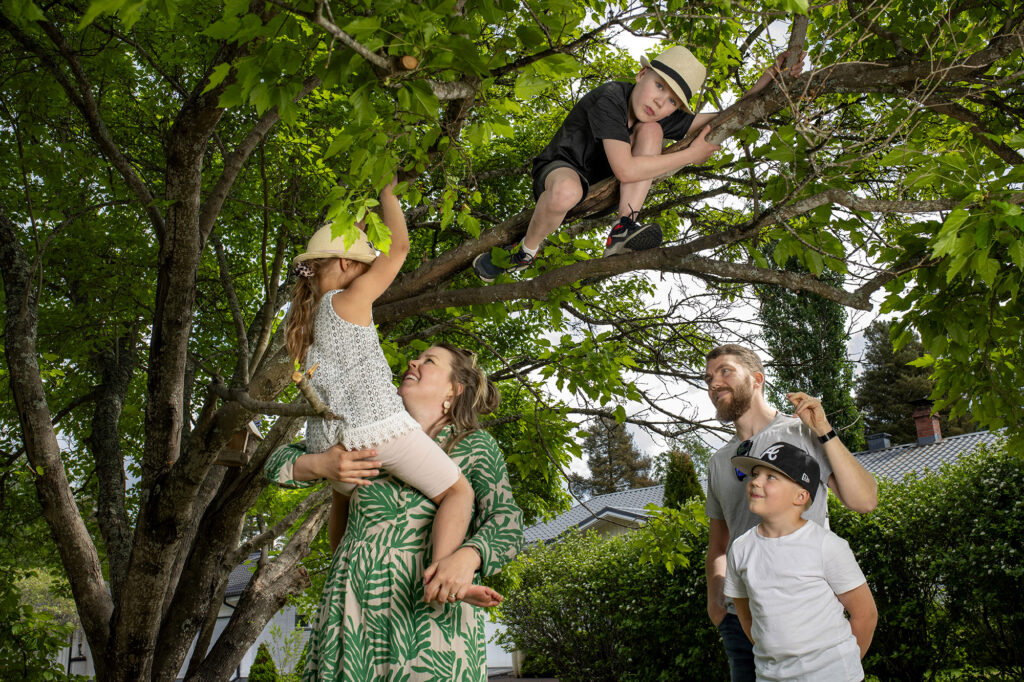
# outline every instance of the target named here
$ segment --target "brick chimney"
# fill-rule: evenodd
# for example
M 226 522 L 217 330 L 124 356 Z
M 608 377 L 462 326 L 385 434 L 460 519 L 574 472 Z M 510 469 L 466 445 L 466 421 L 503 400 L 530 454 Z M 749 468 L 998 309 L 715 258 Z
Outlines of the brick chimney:
M 938 419 L 932 412 L 933 402 L 929 399 L 921 399 L 910 402 L 914 408 L 913 415 L 917 432 L 918 445 L 926 445 L 938 442 L 942 439 L 940 424 Z

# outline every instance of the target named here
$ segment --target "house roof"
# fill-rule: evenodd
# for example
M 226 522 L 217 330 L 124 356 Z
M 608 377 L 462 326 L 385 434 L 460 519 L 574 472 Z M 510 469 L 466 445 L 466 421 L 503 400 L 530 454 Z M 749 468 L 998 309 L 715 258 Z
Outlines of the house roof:
M 928 445 L 919 445 L 915 443 L 903 444 L 873 451 L 865 451 L 854 453 L 858 460 L 866 470 L 878 477 L 898 481 L 910 472 L 921 476 L 926 470 L 938 471 L 943 464 L 955 462 L 963 455 L 969 453 L 977 446 L 983 444 L 993 444 L 1001 436 L 1001 431 L 982 431 L 973 433 L 949 437 Z
M 582 504 L 578 504 L 568 511 L 549 521 L 532 526 L 524 530 L 526 542 L 549 541 L 571 528 L 583 529 L 595 523 L 597 519 L 605 519 L 609 518 L 621 520 L 646 519 L 645 505 L 651 504 L 662 505 L 664 497 L 664 485 L 657 485 L 648 487 L 594 496 Z
M 924 445 L 913 443 L 898 445 L 873 451 L 858 452 L 853 454 L 867 471 L 880 478 L 899 481 L 910 472 L 920 475 L 929 469 L 937 471 L 943 464 L 954 462 L 981 444 L 993 444 L 1002 432 L 981 431 L 969 434 L 947 437 L 935 443 Z M 648 487 L 596 496 L 576 506 L 548 522 L 533 525 L 523 531 L 527 544 L 539 541 L 549 542 L 571 528 L 585 529 L 600 520 L 643 521 L 648 517 L 643 507 L 649 504 L 663 505 L 664 485 Z
M 256 552 L 249 555 L 248 559 L 234 568 L 229 575 L 225 593 L 225 597 L 232 597 L 240 595 L 244 590 L 250 580 L 256 569 L 256 563 L 261 556 L 261 552 Z

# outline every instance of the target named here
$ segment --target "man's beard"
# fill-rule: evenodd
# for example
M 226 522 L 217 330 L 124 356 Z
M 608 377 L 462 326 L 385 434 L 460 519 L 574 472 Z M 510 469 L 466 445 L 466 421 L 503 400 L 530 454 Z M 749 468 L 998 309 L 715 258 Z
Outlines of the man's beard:
M 716 403 L 717 415 L 716 415 L 719 420 L 725 423 L 733 422 L 744 414 L 750 407 L 752 402 L 753 390 L 750 386 L 744 385 L 730 390 L 731 398 L 728 402 L 723 401 Z

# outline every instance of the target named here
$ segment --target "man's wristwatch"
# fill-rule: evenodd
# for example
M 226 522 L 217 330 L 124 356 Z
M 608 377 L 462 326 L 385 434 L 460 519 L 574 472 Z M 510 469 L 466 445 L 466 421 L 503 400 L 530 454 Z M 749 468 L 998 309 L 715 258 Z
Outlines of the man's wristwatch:
M 833 429 L 827 433 L 818 437 L 819 442 L 823 444 L 827 443 L 830 440 L 837 437 L 836 431 Z

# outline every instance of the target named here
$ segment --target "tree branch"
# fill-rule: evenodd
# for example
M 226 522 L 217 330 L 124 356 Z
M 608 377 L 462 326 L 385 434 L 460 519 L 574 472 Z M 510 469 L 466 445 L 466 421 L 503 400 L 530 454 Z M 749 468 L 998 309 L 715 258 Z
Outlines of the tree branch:
M 54 25 L 44 21 L 37 22 L 56 45 L 60 54 L 68 64 L 77 83 L 72 83 L 58 66 L 52 55 L 23 32 L 4 15 L 0 13 L 0 25 L 25 49 L 36 55 L 44 67 L 48 70 L 83 117 L 90 131 L 92 139 L 122 177 L 145 211 L 158 237 L 162 239 L 164 231 L 164 219 L 154 202 L 154 198 L 148 187 L 125 156 L 120 151 L 104 121 L 92 93 L 92 86 L 80 62 Z
M 218 264 L 221 285 L 225 292 L 235 326 L 236 336 L 236 349 L 237 365 L 231 382 L 233 387 L 238 388 L 247 385 L 249 378 L 249 347 L 245 323 L 232 279 L 227 259 L 220 236 L 213 232 L 210 238 L 213 244 Z
M 37 358 L 38 304 L 29 263 L 14 226 L 0 207 L 0 271 L 3 277 L 6 305 L 5 352 L 10 385 L 23 435 L 28 461 L 36 472 L 35 483 L 39 500 L 65 569 L 90 646 L 95 651 L 104 652 L 109 636 L 109 622 L 114 606 L 106 586 L 98 553 L 82 518 L 69 486 L 47 403 Z M 105 670 L 104 662 L 97 660 L 97 672 L 102 675 Z
M 277 106 L 266 110 L 239 145 L 223 161 L 223 169 L 219 178 L 207 197 L 200 214 L 199 223 L 201 238 L 205 241 L 208 237 L 228 195 L 237 177 L 251 153 L 280 118 Z M 322 84 L 320 78 L 314 76 L 306 79 L 293 101 L 298 102 Z

